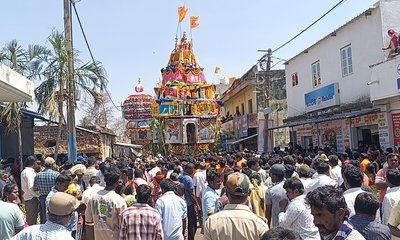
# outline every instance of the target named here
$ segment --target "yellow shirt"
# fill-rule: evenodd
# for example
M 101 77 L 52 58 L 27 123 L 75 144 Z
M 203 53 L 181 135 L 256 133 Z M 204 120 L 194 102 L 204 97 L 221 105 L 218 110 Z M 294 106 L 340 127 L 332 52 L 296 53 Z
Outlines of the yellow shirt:
M 259 186 L 255 187 L 255 185 L 251 184 L 250 193 L 250 202 L 252 206 L 253 213 L 260 217 L 265 218 L 266 214 L 266 203 L 265 199 L 267 188 L 267 187 L 262 184 Z

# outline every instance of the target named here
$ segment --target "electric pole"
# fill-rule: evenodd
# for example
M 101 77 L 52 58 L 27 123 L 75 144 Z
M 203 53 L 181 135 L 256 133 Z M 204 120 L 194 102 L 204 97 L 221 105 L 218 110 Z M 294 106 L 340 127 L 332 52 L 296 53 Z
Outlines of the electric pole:
M 66 80 L 67 92 L 67 128 L 68 150 L 68 162 L 73 163 L 77 160 L 76 141 L 75 115 L 75 89 L 74 76 L 73 53 L 72 36 L 71 13 L 71 0 L 64 0 L 64 23 L 65 45 L 67 53 L 67 76 Z
M 264 83 L 266 99 L 265 97 L 265 107 L 266 109 L 269 108 L 270 89 L 271 71 L 271 62 L 272 52 L 271 48 L 268 48 L 267 53 L 266 73 L 266 78 Z M 265 139 L 264 144 L 264 149 L 265 153 L 268 153 L 269 137 L 268 125 L 269 123 L 269 109 L 268 112 L 265 112 L 265 132 L 264 137 Z

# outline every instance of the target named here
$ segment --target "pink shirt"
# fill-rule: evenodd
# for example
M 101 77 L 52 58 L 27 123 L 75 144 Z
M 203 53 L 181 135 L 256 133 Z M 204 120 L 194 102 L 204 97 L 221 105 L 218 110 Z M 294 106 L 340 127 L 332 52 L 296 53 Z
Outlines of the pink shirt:
M 390 45 L 391 49 L 393 50 L 397 49 L 399 45 L 398 41 L 398 37 L 399 38 L 397 34 L 393 34 L 390 41 L 391 42 Z
M 386 177 L 388 169 L 388 168 L 389 167 L 385 166 L 377 172 L 375 180 L 375 184 L 380 183 L 386 183 Z M 377 191 L 379 191 L 379 196 L 380 202 L 383 202 L 385 194 L 386 194 L 387 188 L 383 189 Z

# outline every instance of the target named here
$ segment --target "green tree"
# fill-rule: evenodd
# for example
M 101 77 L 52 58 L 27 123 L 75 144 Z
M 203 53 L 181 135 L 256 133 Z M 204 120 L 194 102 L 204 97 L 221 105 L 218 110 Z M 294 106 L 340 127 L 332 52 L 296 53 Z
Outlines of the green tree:
M 69 57 L 67 53 L 64 35 L 56 31 L 54 31 L 48 39 L 52 49 L 46 60 L 47 65 L 41 73 L 42 78 L 43 78 L 40 84 L 35 90 L 35 94 L 38 105 L 38 112 L 42 114 L 48 114 L 51 119 L 58 119 L 58 130 L 54 156 L 56 160 L 57 158 L 62 131 L 65 118 L 64 115 L 64 101 L 71 97 L 71 94 L 67 92 L 66 88 L 67 84 L 67 62 Z M 73 56 L 74 66 L 74 80 L 75 90 L 79 90 L 83 92 L 83 95 L 93 98 L 94 102 L 97 103 L 102 100 L 102 91 L 106 88 L 107 80 L 106 73 L 100 62 L 89 62 L 84 64 L 80 59 L 79 61 L 78 51 L 74 50 Z
M 0 51 L 0 62 L 17 72 L 32 80 L 37 79 L 43 67 L 43 64 L 49 51 L 45 47 L 38 45 L 29 45 L 27 50 L 20 46 L 16 40 L 12 40 L 3 47 Z M 21 110 L 26 107 L 26 102 L 9 102 L 4 104 L 1 108 L 0 114 L 0 118 L 5 120 L 5 125 L 8 132 L 16 132 L 18 139 L 18 159 L 21 171 L 23 166 L 22 159 L 23 155 L 22 146 L 22 139 L 21 126 L 22 114 Z

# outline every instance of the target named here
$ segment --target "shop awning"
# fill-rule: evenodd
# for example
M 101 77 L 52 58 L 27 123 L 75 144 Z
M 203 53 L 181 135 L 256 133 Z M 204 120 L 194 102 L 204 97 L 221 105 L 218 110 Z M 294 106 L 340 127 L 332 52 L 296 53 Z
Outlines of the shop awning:
M 338 120 L 345 119 L 349 119 L 373 113 L 381 112 L 379 108 L 376 109 L 368 109 L 355 112 L 336 114 L 331 116 L 305 120 L 282 125 L 274 127 L 268 128 L 268 130 L 273 130 L 281 128 L 292 127 L 309 124 L 316 124 L 328 121 Z
M 380 111 L 379 107 L 378 109 L 368 109 L 356 112 L 347 113 L 334 115 L 333 116 L 324 118 L 318 119 L 315 120 L 315 123 L 319 123 L 329 121 L 344 119 L 349 119 L 365 115 L 369 115 L 368 114 L 380 112 Z
M 252 135 L 248 137 L 243 138 L 236 141 L 232 142 L 229 143 L 228 141 L 228 144 L 234 145 L 232 144 L 237 144 L 238 143 L 252 138 L 258 136 L 258 134 L 253 134 L 255 135 Z

